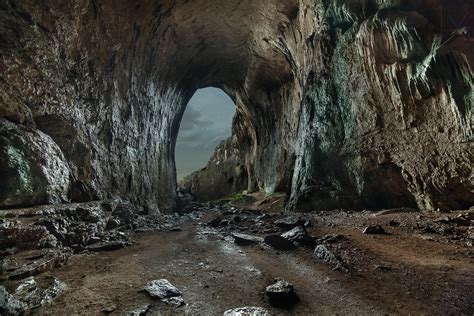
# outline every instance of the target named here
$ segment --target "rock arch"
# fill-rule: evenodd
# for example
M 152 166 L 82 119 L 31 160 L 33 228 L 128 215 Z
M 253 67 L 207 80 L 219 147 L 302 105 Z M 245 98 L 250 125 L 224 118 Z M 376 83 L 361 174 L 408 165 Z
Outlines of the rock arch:
M 239 114 L 233 129 L 244 159 L 250 188 L 267 191 L 284 190 L 290 194 L 289 209 L 304 209 L 362 205 L 374 195 L 383 197 L 376 207 L 394 206 L 412 202 L 424 209 L 463 207 L 473 203 L 472 156 L 472 75 L 467 37 L 463 34 L 451 39 L 452 29 L 441 23 L 444 13 L 455 5 L 444 1 L 317 1 L 295 0 L 233 1 L 221 0 L 135 1 L 85 0 L 36 2 L 17 0 L 0 3 L 2 73 L 0 115 L 6 124 L 16 124 L 20 138 L 34 143 L 24 130 L 34 133 L 44 124 L 44 117 L 59 117 L 71 128 L 81 146 L 91 157 L 85 161 L 68 158 L 75 155 L 58 138 L 61 133 L 45 133 L 46 142 L 61 149 L 63 156 L 54 156 L 69 168 L 69 176 L 51 176 L 49 167 L 39 159 L 29 163 L 40 165 L 51 188 L 58 182 L 67 182 L 54 197 L 45 192 L 45 200 L 52 201 L 72 199 L 74 190 L 89 198 L 103 198 L 116 195 L 125 196 L 153 210 L 166 212 L 173 209 L 176 180 L 174 173 L 174 147 L 180 120 L 186 104 L 197 88 L 218 86 L 235 99 Z M 13 160 L 4 144 L 2 158 L 6 165 Z M 468 11 L 473 7 L 465 1 L 459 1 Z M 73 170 L 84 170 L 87 163 L 88 172 L 80 175 Z M 444 45 L 436 47 L 438 37 Z M 392 183 L 406 188 L 392 188 Z M 13 205 L 1 200 L 0 205 Z

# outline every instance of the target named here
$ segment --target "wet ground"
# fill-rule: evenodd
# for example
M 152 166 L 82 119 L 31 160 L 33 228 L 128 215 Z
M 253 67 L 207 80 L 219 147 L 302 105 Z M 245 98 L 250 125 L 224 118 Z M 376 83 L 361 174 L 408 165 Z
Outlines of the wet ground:
M 456 212 L 443 219 L 443 214 L 424 214 L 399 210 L 382 213 L 337 211 L 301 215 L 312 223 L 307 228 L 308 233 L 317 239 L 329 235 L 342 235 L 330 246 L 348 268 L 348 273 L 338 270 L 312 257 L 313 248 L 302 247 L 289 251 L 278 251 L 265 244 L 242 246 L 236 245 L 230 233 L 237 231 L 257 236 L 285 232 L 273 223 L 284 215 L 267 211 L 254 213 L 235 210 L 214 211 L 203 212 L 199 218 L 180 225 L 177 229 L 137 233 L 132 236 L 136 244 L 114 251 L 73 255 L 65 265 L 37 276 L 38 280 L 54 276 L 67 284 L 67 291 L 51 303 L 31 312 L 40 315 L 99 315 L 103 314 L 122 315 L 138 307 L 148 306 L 148 315 L 221 315 L 228 309 L 246 306 L 265 307 L 271 315 L 333 315 L 337 314 L 380 315 L 384 314 L 443 315 L 472 315 L 474 311 L 474 253 L 471 240 L 472 226 L 471 213 Z M 173 307 L 151 298 L 141 290 L 148 281 L 166 278 L 182 292 L 186 304 L 180 307 Z M 283 278 L 293 284 L 300 301 L 290 309 L 275 308 L 269 304 L 264 288 L 276 278 Z M 380 224 L 387 233 L 378 235 L 363 234 L 364 227 L 372 224 Z M 459 216 L 468 217 L 467 222 L 451 221 Z M 216 217 L 220 223 L 209 225 Z

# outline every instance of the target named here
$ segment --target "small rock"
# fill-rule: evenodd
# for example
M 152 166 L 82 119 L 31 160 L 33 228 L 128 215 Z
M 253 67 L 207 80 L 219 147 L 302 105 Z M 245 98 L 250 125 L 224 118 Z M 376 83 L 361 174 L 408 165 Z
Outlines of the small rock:
M 173 227 L 168 230 L 171 232 L 180 232 L 183 230 L 179 227 Z
M 275 283 L 266 287 L 266 293 L 269 298 L 271 304 L 275 306 L 284 307 L 290 307 L 298 302 L 298 298 L 294 290 L 293 285 L 282 279 L 277 279 Z
M 224 312 L 223 316 L 266 316 L 270 315 L 268 311 L 266 309 L 259 307 L 243 307 L 239 308 L 228 310 Z
M 146 304 L 141 306 L 140 306 L 131 310 L 126 313 L 127 316 L 145 316 L 147 313 L 150 307 L 150 304 Z
M 166 279 L 155 280 L 147 283 L 144 289 L 152 298 L 157 298 L 166 303 L 171 305 L 180 306 L 184 304 L 184 301 L 182 297 L 182 293 Z
M 233 237 L 236 244 L 243 246 L 254 244 L 257 244 L 262 242 L 265 240 L 261 237 L 248 235 L 246 234 L 236 233 L 232 233 L 232 237 Z
M 109 314 L 115 311 L 116 310 L 116 306 L 114 305 L 109 306 L 105 307 L 100 311 L 106 314 Z
M 13 296 L 20 301 L 24 302 L 30 310 L 50 303 L 57 297 L 63 293 L 66 287 L 65 283 L 62 282 L 55 278 L 53 280 L 49 286 L 45 289 L 40 288 L 33 277 L 29 277 L 22 281 L 14 293 Z
M 314 238 L 310 236 L 304 228 L 300 226 L 298 226 L 280 236 L 284 238 L 300 245 L 303 245 L 313 247 L 315 243 L 315 242 Z
M 365 228 L 363 232 L 365 234 L 385 234 L 385 230 L 379 225 L 370 225 Z
M 345 272 L 348 272 L 348 270 L 345 266 L 341 258 L 329 249 L 327 245 L 319 244 L 315 249 L 313 253 L 313 257 L 324 263 L 329 265 L 332 266 L 334 270 L 341 270 Z
M 291 241 L 285 238 L 278 235 L 270 235 L 265 237 L 264 241 L 269 245 L 275 249 L 283 251 L 286 251 L 291 250 L 296 248 L 296 245 Z

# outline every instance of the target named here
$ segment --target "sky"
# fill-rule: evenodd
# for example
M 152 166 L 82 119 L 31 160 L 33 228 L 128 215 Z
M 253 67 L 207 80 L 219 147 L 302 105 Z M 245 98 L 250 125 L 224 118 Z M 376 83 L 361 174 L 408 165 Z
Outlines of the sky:
M 228 138 L 231 134 L 231 129 L 232 117 L 235 111 L 235 105 L 228 95 L 221 90 L 216 88 L 205 88 L 197 91 L 189 102 L 182 119 L 177 140 L 175 152 L 177 177 L 178 181 L 183 177 L 191 173 L 204 167 L 207 163 L 215 147 L 223 140 Z

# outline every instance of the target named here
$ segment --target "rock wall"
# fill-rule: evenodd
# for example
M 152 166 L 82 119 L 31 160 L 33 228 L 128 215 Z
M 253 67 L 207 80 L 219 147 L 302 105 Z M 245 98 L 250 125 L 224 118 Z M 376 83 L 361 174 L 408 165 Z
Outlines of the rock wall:
M 233 132 L 246 176 L 248 190 L 285 191 L 290 194 L 289 209 L 299 210 L 348 206 L 384 207 L 404 205 L 427 209 L 467 207 L 473 203 L 472 147 L 473 133 L 472 19 L 461 15 L 473 11 L 469 1 L 290 0 L 234 1 L 223 0 L 133 1 L 94 0 L 48 1 L 6 0 L 0 2 L 0 103 L 1 131 L 0 156 L 1 186 L 0 207 L 70 201 L 85 201 L 116 196 L 126 197 L 156 212 L 173 210 L 176 179 L 174 163 L 174 146 L 184 108 L 196 89 L 208 86 L 220 87 L 236 101 L 237 111 Z
M 248 184 L 247 173 L 243 160 L 238 149 L 240 143 L 236 143 L 237 139 L 234 137 L 222 142 L 217 146 L 213 154 L 210 158 L 207 164 L 203 169 L 196 171 L 189 175 L 179 182 L 179 187 L 187 188 L 191 190 L 197 201 L 204 202 L 217 200 L 236 192 L 240 192 L 247 189 Z

